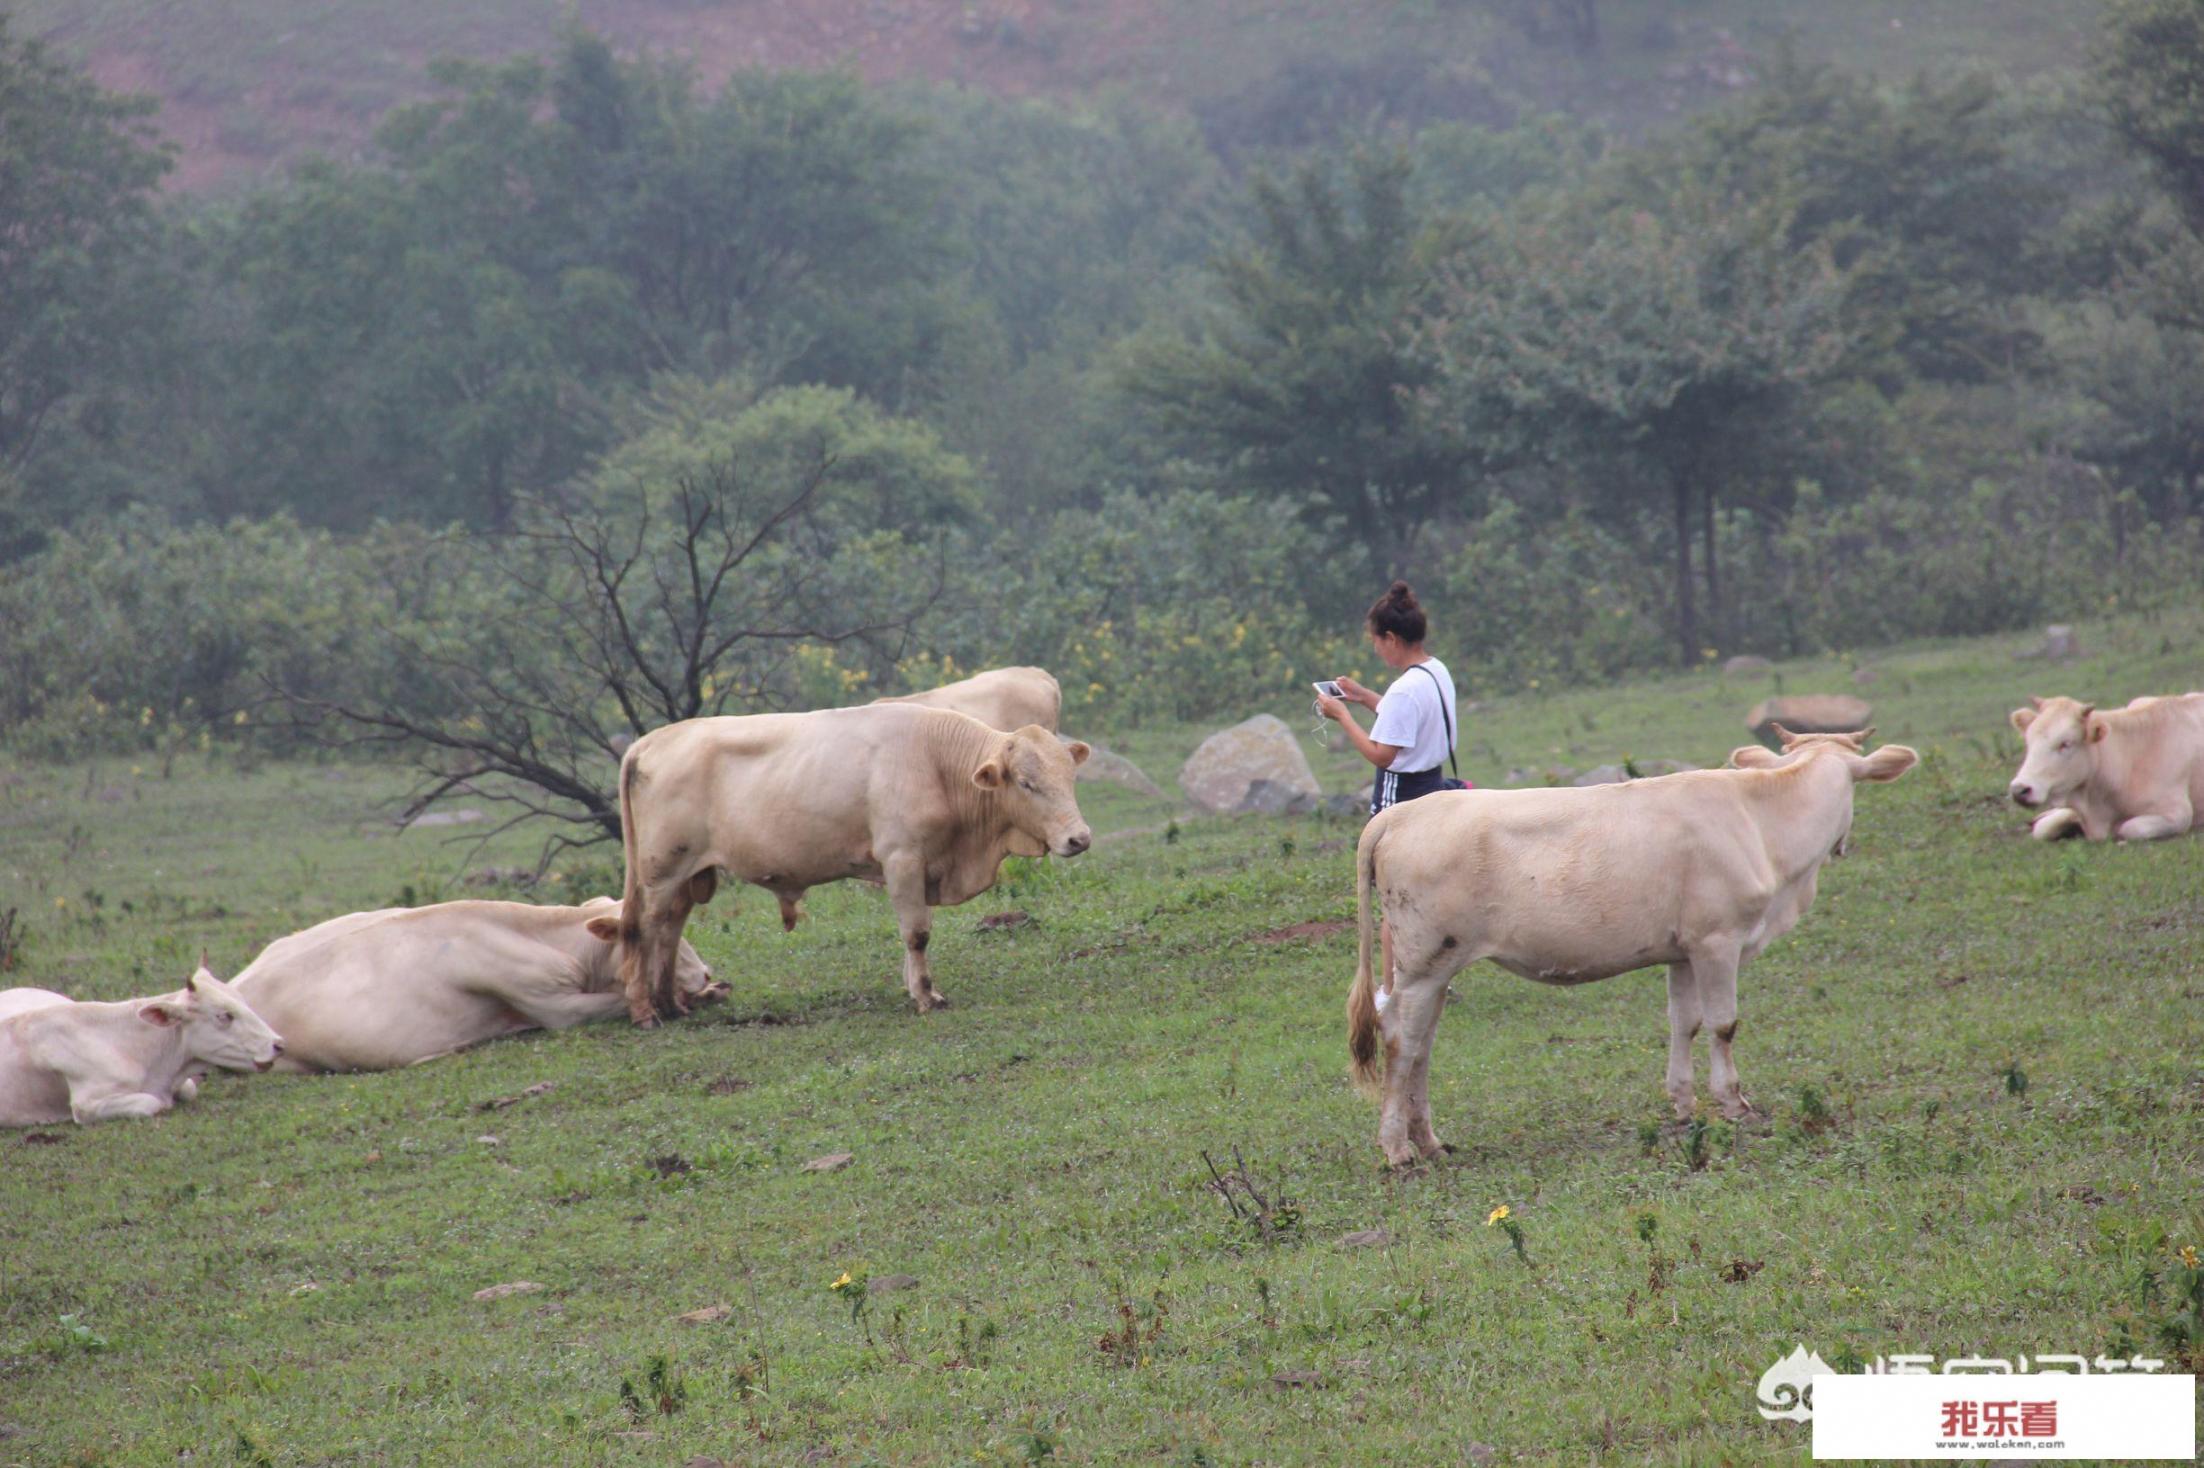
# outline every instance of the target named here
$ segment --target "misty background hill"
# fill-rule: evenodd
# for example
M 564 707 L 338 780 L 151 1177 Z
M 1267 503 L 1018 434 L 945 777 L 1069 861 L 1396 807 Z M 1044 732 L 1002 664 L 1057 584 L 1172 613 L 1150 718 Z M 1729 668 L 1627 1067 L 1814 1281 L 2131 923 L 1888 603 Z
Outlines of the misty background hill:
M 161 130 L 182 149 L 173 187 L 239 187 L 308 152 L 355 155 L 388 108 L 426 94 L 425 63 L 442 56 L 493 59 L 547 49 L 577 23 L 624 50 L 681 59 L 714 85 L 739 68 L 851 68 L 871 82 L 913 79 L 960 83 L 1007 95 L 1089 98 L 1108 90 L 1195 113 L 1216 141 L 1303 140 L 1367 119 L 1503 121 L 1525 110 L 1555 110 L 1635 134 L 1747 88 L 1751 63 L 1788 38 L 1801 56 L 1897 81 L 1918 70 L 1982 63 L 2017 79 L 2081 63 L 2100 7 L 2096 0 L 1281 0 L 696 0 L 325 0 L 312 6 L 273 0 L 17 0 L 18 27 L 82 60 L 102 86 L 159 97 Z

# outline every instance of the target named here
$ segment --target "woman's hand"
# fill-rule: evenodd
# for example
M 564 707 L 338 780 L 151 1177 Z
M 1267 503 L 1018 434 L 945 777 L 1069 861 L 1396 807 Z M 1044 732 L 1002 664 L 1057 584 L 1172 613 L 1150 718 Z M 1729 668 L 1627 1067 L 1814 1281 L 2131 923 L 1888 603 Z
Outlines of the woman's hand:
M 1345 704 L 1341 700 L 1319 693 L 1315 699 L 1317 711 L 1324 717 L 1338 722 L 1345 723 L 1351 720 Z
M 1342 676 L 1335 680 L 1341 688 L 1345 698 L 1374 710 L 1379 704 L 1379 695 L 1348 677 Z

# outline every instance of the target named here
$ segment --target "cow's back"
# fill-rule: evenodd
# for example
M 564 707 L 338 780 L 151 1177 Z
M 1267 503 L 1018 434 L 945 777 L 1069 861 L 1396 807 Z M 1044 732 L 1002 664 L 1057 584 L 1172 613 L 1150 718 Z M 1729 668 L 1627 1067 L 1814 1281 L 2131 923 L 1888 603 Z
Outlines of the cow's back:
M 949 710 L 966 714 L 1004 733 L 1033 724 L 1055 733 L 1061 721 L 1061 689 L 1055 677 L 1040 667 L 1024 666 L 990 670 L 939 688 L 877 701 Z

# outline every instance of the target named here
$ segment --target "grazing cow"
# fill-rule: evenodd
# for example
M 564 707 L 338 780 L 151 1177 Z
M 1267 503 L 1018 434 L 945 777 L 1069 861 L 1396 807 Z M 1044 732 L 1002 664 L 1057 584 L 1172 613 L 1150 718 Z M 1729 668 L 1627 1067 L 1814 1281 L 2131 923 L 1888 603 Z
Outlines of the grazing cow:
M 579 906 L 542 906 L 500 901 L 459 901 L 418 908 L 392 908 L 343 916 L 275 941 L 263 951 L 232 985 L 287 1038 L 281 1069 L 303 1072 L 382 1070 L 417 1064 L 493 1038 L 542 1028 L 558 1029 L 626 1012 L 617 978 L 620 905 L 612 898 L 597 898 Z M 726 992 L 685 941 L 676 953 L 676 985 L 688 1003 L 717 998 Z
M 1481 957 L 1523 977 L 1557 985 L 1590 982 L 1653 964 L 1667 964 L 1671 1035 L 1666 1087 L 1679 1120 L 1693 1115 L 1692 1041 L 1703 1024 L 1713 1029 L 1710 1083 L 1726 1117 L 1750 1111 L 1732 1060 L 1738 968 L 1793 926 L 1811 905 L 1821 865 L 1844 848 L 1852 824 L 1854 782 L 1895 780 L 1917 762 L 1915 750 L 1892 745 L 1864 754 L 1864 734 L 1785 735 L 1782 754 L 1749 745 L 1731 754 L 1736 769 L 1697 771 L 1604 786 L 1446 792 L 1388 809 L 1367 824 L 1356 855 L 1360 955 L 1347 1009 L 1355 1077 L 1367 1091 L 1377 1083 L 1381 1034 L 1385 1053 L 1379 1144 L 1395 1166 L 1441 1151 L 1429 1117 L 1428 1068 L 1433 1037 L 1451 975 Z M 1373 996 L 1370 896 L 1374 885 L 1383 899 L 1396 967 L 1393 1000 L 1380 1017 Z
M 1090 751 L 1034 725 L 1004 733 L 960 712 L 883 702 L 863 707 L 803 713 L 693 719 L 658 729 L 637 740 L 622 760 L 620 795 L 626 856 L 621 973 L 631 1017 L 641 1026 L 688 1007 L 671 982 L 672 953 L 692 906 L 710 900 L 720 875 L 766 888 L 778 897 L 784 926 L 793 929 L 807 888 L 849 878 L 882 883 L 894 907 L 904 946 L 903 980 L 920 1013 L 947 1003 L 931 982 L 926 956 L 932 907 L 958 905 L 991 888 L 1006 856 L 1078 855 L 1093 839 L 1074 797 L 1075 767 Z
M 47 990 L 19 989 L 0 994 L 0 1126 L 30 1126 L 74 1120 L 82 1125 L 113 1118 L 156 1115 L 195 1093 L 193 1074 L 211 1066 L 234 1070 L 268 1070 L 283 1052 L 283 1041 L 239 995 L 202 965 L 176 993 L 112 1003 L 78 1002 Z
M 2181 835 L 2193 828 L 2199 808 L 2204 808 L 2204 691 L 2177 696 L 2136 698 L 2125 709 L 2100 712 L 2069 697 L 2032 698 L 2031 707 L 2013 710 L 2010 722 L 2025 736 L 2025 757 L 2008 790 L 2021 807 L 2042 812 L 2032 823 L 2032 836 L 2043 841 L 2078 834 L 2088 839 L 2154 840 Z
M 920 693 L 880 699 L 875 703 L 914 705 L 960 711 L 1004 733 L 1033 724 L 1053 733 L 1059 729 L 1062 693 L 1055 677 L 1042 668 L 1028 666 L 994 669 Z

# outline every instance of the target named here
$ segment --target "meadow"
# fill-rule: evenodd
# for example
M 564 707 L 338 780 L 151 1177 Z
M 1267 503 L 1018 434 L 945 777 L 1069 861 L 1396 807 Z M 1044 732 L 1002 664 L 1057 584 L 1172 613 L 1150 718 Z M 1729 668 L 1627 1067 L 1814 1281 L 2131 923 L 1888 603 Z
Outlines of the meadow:
M 932 958 L 953 1009 L 920 1020 L 905 1009 L 887 904 L 869 888 L 822 888 L 792 936 L 757 892 L 701 910 L 689 935 L 734 993 L 722 1005 L 651 1034 L 616 1025 L 502 1042 L 404 1073 L 213 1079 L 197 1102 L 155 1121 L 0 1135 L 0 1464 L 630 1463 L 1747 1463 L 1808 1460 L 1808 1430 L 1756 1412 L 1757 1378 L 1798 1343 L 1845 1368 L 1881 1355 L 2172 1354 L 2169 1250 L 2204 1237 L 2204 842 L 2042 846 L 2003 795 L 2020 747 L 2004 715 L 2027 692 L 2125 699 L 2204 685 L 2197 615 L 2085 623 L 2074 664 L 2018 662 L 2024 638 L 1924 644 L 1727 680 L 1712 669 L 1615 688 L 1489 700 L 1465 712 L 1465 774 L 1666 757 L 1719 763 L 1760 695 L 1866 686 L 1883 734 L 1924 754 L 1905 780 L 1860 790 L 1853 854 L 1827 869 L 1814 911 L 1740 980 L 1739 1068 L 1764 1120 L 1664 1130 L 1665 991 L 1658 970 L 1552 991 L 1481 966 L 1458 978 L 1434 1060 L 1433 1110 L 1454 1155 L 1409 1176 L 1381 1168 L 1374 1109 L 1346 1084 L 1341 1007 L 1353 965 L 1352 820 L 1198 819 L 1110 786 L 1081 787 L 1099 844 L 1072 863 L 1015 864 L 995 893 L 938 915 Z M 507 893 L 536 837 L 389 826 L 403 773 L 344 764 L 246 763 L 216 752 L 176 766 L 0 764 L 0 913 L 17 910 L 11 983 L 105 999 L 173 987 L 203 950 L 225 975 L 280 933 L 366 905 Z M 1073 730 L 1128 754 L 1165 785 L 1206 729 Z M 543 892 L 588 892 L 617 879 L 613 852 L 564 861 Z M 1308 742 L 1328 789 L 1353 789 L 1366 773 Z M 1306 702 L 1284 692 L 1276 712 L 1307 729 Z M 479 1301 L 477 1290 L 524 1280 L 542 1288 Z

